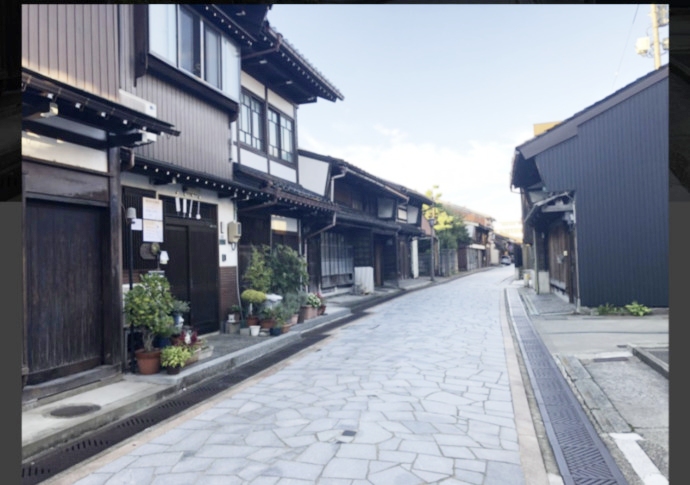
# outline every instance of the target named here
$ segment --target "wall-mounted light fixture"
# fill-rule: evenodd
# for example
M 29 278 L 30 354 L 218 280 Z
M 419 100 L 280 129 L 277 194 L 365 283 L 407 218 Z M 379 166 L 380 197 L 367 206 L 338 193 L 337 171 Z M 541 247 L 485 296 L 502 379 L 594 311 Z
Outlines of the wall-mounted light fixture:
M 58 107 L 57 103 L 53 102 L 50 102 L 48 106 L 48 110 L 44 112 L 41 112 L 40 115 L 43 118 L 50 118 L 58 115 Z
M 164 251 L 160 251 L 158 258 L 161 265 L 166 265 L 169 261 L 169 256 L 167 252 L 168 251 L 162 250 Z

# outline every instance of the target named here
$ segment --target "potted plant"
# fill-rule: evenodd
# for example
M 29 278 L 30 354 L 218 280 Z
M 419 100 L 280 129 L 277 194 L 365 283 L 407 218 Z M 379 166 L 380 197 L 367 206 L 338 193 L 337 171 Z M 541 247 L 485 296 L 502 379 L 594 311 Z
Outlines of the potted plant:
M 304 258 L 301 257 L 298 252 L 286 245 L 278 244 L 271 251 L 266 247 L 263 248 L 267 263 L 271 270 L 272 275 L 270 286 L 270 290 L 274 293 L 281 295 L 285 295 L 292 292 L 298 292 L 308 279 L 307 264 Z
M 171 312 L 173 317 L 175 327 L 178 331 L 182 328 L 184 320 L 183 315 L 189 312 L 190 308 L 189 302 L 181 300 L 175 299 L 174 298 Z
M 241 320 L 242 309 L 240 305 L 235 304 L 230 307 L 228 314 L 228 321 L 232 323 L 239 323 Z
M 275 326 L 277 316 L 280 314 L 281 308 L 281 304 L 277 304 L 272 306 L 262 308 L 259 315 L 260 317 L 260 325 L 262 329 L 269 329 Z
M 247 326 L 258 325 L 259 317 L 254 313 L 255 305 L 261 305 L 266 299 L 266 294 L 261 291 L 253 289 L 247 289 L 242 292 L 241 297 L 242 301 L 248 304 Z
M 192 354 L 192 353 L 187 346 L 177 345 L 172 345 L 165 348 L 161 351 L 161 365 L 166 368 L 169 374 L 178 374 L 183 366 L 184 367 Z
M 145 274 L 140 277 L 140 283 L 126 293 L 124 313 L 127 322 L 132 328 L 141 332 L 143 343 L 143 349 L 138 349 L 135 353 L 140 373 L 145 374 L 154 374 L 160 371 L 160 350 L 154 348 L 153 343 L 155 336 L 162 332 L 166 332 L 173 324 L 172 311 L 174 299 L 170 291 L 170 284 L 164 276 L 157 274 Z
M 298 323 L 300 307 L 301 306 L 299 294 L 295 292 L 290 292 L 285 294 L 282 301 L 287 317 L 287 323 L 291 323 L 293 324 Z
M 271 253 L 265 245 L 260 249 L 252 246 L 252 255 L 248 266 L 243 276 L 243 281 L 247 287 L 263 293 L 268 293 L 271 289 L 271 281 L 273 277 L 272 270 L 267 260 Z
M 300 308 L 300 312 L 299 321 L 302 322 L 317 316 L 318 309 L 321 304 L 320 300 L 315 294 L 310 292 L 311 293 L 304 293 L 302 296 L 302 304 Z

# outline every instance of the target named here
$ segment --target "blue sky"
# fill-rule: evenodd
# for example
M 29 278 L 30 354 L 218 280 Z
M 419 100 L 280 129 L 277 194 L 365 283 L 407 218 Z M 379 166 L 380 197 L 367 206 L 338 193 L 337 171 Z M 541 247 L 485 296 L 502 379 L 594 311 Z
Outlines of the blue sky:
M 520 219 L 519 196 L 510 190 L 510 172 L 514 148 L 533 136 L 533 124 L 566 119 L 654 69 L 654 59 L 636 54 L 636 38 L 652 36 L 650 5 L 408 5 L 276 5 L 267 13 L 270 24 L 344 94 L 344 101 L 331 102 L 320 99 L 317 103 L 304 105 L 298 110 L 299 148 L 341 158 L 369 172 L 421 192 L 438 184 L 443 199 L 495 217 L 501 223 Z M 661 37 L 668 37 L 668 27 L 660 29 Z M 668 54 L 662 56 L 662 64 L 667 63 Z

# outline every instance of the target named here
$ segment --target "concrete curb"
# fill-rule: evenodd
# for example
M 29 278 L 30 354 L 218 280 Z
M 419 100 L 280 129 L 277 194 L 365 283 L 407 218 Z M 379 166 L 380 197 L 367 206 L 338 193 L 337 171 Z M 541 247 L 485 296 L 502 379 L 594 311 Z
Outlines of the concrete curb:
M 650 351 L 655 349 L 637 347 L 639 346 L 630 345 L 631 348 L 634 355 L 658 372 L 667 379 L 669 379 L 669 365 L 660 359 L 653 355 Z M 668 350 L 668 347 L 660 347 L 659 350 Z

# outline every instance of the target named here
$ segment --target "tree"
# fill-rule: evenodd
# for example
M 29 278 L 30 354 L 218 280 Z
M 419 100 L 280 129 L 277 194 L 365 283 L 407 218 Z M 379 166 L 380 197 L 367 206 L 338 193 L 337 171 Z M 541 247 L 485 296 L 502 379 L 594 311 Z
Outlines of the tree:
M 423 204 L 423 214 L 425 218 L 430 219 L 433 217 L 435 220 L 434 229 L 439 240 L 440 249 L 457 249 L 458 244 L 467 244 L 470 240 L 470 238 L 461 216 L 457 215 L 450 215 L 440 200 L 442 193 L 433 190 L 439 187 L 434 185 L 433 189 L 426 191 L 425 195 L 435 202 L 431 205 Z

